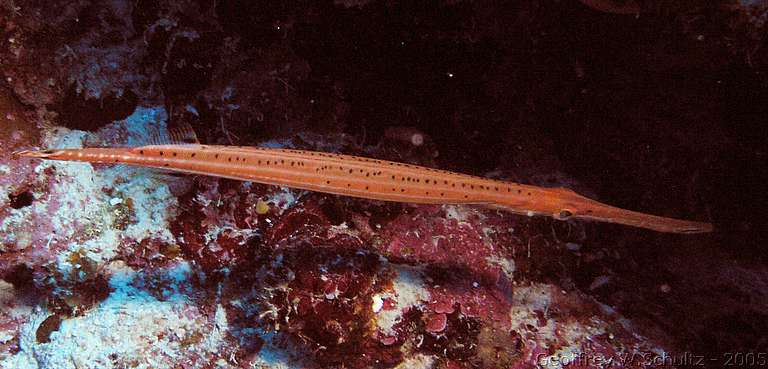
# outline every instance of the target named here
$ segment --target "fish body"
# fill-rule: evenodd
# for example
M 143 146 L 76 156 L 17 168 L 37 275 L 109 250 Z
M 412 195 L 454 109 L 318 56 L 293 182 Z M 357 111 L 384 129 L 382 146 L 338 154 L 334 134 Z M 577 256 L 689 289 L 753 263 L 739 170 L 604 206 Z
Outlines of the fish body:
M 424 204 L 475 204 L 526 215 L 543 215 L 562 220 L 574 218 L 616 223 L 664 232 L 681 233 L 699 233 L 712 231 L 712 224 L 662 217 L 618 208 L 595 201 L 564 188 L 546 188 L 474 176 L 403 163 L 348 155 L 302 150 L 190 144 L 177 145 L 153 145 L 129 148 L 104 148 L 58 149 L 16 152 L 16 156 L 33 157 L 41 159 L 136 165 L 192 174 L 199 174 L 369 199 Z

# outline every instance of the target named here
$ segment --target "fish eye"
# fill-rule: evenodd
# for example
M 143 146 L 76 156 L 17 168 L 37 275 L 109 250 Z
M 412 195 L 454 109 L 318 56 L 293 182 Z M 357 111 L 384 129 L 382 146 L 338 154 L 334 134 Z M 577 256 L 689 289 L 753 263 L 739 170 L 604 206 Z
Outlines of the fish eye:
M 573 214 L 571 211 L 564 209 L 559 212 L 559 218 L 564 219 L 573 216 Z

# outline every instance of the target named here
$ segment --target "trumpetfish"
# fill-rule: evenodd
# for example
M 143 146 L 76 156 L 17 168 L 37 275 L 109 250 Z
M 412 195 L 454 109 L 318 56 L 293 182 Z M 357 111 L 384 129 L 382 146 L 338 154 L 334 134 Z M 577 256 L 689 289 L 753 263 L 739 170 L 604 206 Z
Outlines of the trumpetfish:
M 367 199 L 422 204 L 469 204 L 485 206 L 519 214 L 550 216 L 558 220 L 583 219 L 627 225 L 661 232 L 682 233 L 700 233 L 712 231 L 712 224 L 669 218 L 618 208 L 584 197 L 567 188 L 546 188 L 505 181 L 496 180 L 427 167 L 363 157 L 305 150 L 216 145 L 186 144 L 156 144 L 134 147 L 27 150 L 15 152 L 13 156 L 55 160 L 118 164 L 157 168 L 175 172 L 206 175 Z

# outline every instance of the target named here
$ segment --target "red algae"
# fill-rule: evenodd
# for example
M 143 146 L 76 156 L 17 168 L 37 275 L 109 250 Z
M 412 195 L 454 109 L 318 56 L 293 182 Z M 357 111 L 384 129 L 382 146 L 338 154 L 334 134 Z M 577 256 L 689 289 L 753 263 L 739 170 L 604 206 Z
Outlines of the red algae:
M 33 183 L 35 175 L 34 170 L 35 162 L 28 160 L 13 160 L 11 155 L 15 150 L 37 144 L 39 140 L 39 133 L 32 122 L 27 117 L 29 113 L 24 108 L 9 91 L 4 88 L 0 88 L 0 150 L 0 219 L 6 219 L 13 211 L 30 206 L 35 202 L 37 194 L 36 188 L 42 184 Z M 20 249 L 24 249 L 35 240 L 28 237 L 18 242 L 13 242 L 6 234 L 0 240 L 0 255 Z M 0 258 L 0 275 L 4 274 L 5 270 L 13 265 L 6 265 Z
M 557 345 L 542 347 L 535 335 L 551 330 L 553 317 L 542 313 L 546 307 L 525 309 L 523 324 L 512 319 L 514 260 L 510 256 L 525 248 L 516 237 L 515 228 L 533 231 L 491 211 L 466 208 L 425 206 L 409 208 L 405 213 L 395 217 L 377 212 L 352 212 L 355 221 L 337 217 L 333 197 L 312 195 L 284 209 L 271 203 L 267 213 L 257 212 L 243 198 L 270 199 L 260 186 L 241 186 L 223 181 L 218 184 L 203 182 L 191 207 L 194 211 L 176 226 L 185 242 L 184 253 L 209 271 L 231 267 L 231 278 L 239 282 L 227 288 L 224 299 L 237 299 L 254 285 L 261 285 L 268 293 L 253 302 L 263 310 L 256 325 L 270 331 L 283 332 L 321 367 L 344 365 L 351 368 L 378 366 L 389 367 L 413 358 L 416 353 L 439 359 L 445 367 L 524 367 L 535 364 L 535 355 L 549 355 L 555 348 L 574 343 L 573 337 L 554 333 Z M 260 232 L 249 247 L 259 249 L 247 254 L 238 253 L 233 230 L 222 231 L 216 239 L 194 235 L 196 221 L 209 228 L 215 224 L 226 224 L 235 230 L 246 225 Z M 551 303 L 568 316 L 585 316 L 584 325 L 590 325 L 587 318 L 600 313 L 578 298 L 555 298 Z M 248 320 L 254 313 L 228 304 L 229 316 L 244 327 L 253 326 Z M 392 261 L 424 265 L 409 272 L 412 276 L 396 282 L 404 268 L 379 257 L 377 250 Z M 377 321 L 385 311 L 395 319 L 390 330 L 384 330 Z M 236 355 L 245 358 L 262 348 L 258 337 L 251 337 L 254 346 Z M 407 293 L 405 286 L 423 290 Z M 220 249 L 210 250 L 212 244 L 219 244 Z M 536 306 L 540 302 L 530 301 L 524 303 Z M 221 202 L 212 208 L 213 198 Z M 400 302 L 409 293 L 413 295 Z
M 295 278 L 287 284 L 287 292 L 276 295 L 271 301 L 273 305 L 280 307 L 277 321 L 287 321 L 287 331 L 314 352 L 318 363 L 323 366 L 344 364 L 350 367 L 363 367 L 375 364 L 394 364 L 402 358 L 396 347 L 386 348 L 372 339 L 369 324 L 371 317 L 370 300 L 382 278 L 380 260 L 375 254 L 341 250 L 317 249 L 310 251 L 303 247 L 284 253 L 283 265 L 290 266 Z
M 434 265 L 457 266 L 494 281 L 498 278 L 499 268 L 488 263 L 488 258 L 498 254 L 500 250 L 484 236 L 478 226 L 480 222 L 479 213 L 474 210 L 467 210 L 467 219 L 460 219 L 447 215 L 446 209 L 466 211 L 458 207 L 420 206 L 405 214 L 400 215 L 382 229 L 381 233 L 382 243 L 378 248 L 385 255 L 395 260 L 405 260 L 411 262 L 427 263 Z
M 430 293 L 430 302 L 427 306 L 435 312 L 442 311 L 452 314 L 454 306 L 464 316 L 482 319 L 497 322 L 502 327 L 509 328 L 508 312 L 510 307 L 510 297 L 496 287 L 480 286 L 475 287 L 473 283 L 478 283 L 459 279 L 443 279 L 427 289 Z M 447 309 L 448 305 L 452 309 Z
M 266 186 L 246 184 L 241 182 L 214 179 L 201 177 L 195 183 L 192 191 L 179 199 L 183 210 L 171 225 L 171 229 L 179 242 L 180 249 L 186 257 L 197 262 L 207 271 L 233 266 L 242 260 L 251 258 L 256 250 L 252 245 L 270 225 L 275 214 L 257 214 L 255 210 L 256 203 L 248 200 L 265 196 L 268 190 Z
M 447 315 L 440 313 L 435 314 L 431 315 L 426 318 L 426 324 L 425 328 L 428 332 L 433 333 L 439 333 L 445 330 L 447 325 Z
M 267 230 L 266 235 L 266 244 L 276 247 L 306 243 L 307 244 L 315 244 L 327 237 L 328 230 L 331 225 L 330 221 L 324 213 L 316 201 L 309 200 L 302 203 L 301 206 L 294 207 L 286 211 L 274 225 Z

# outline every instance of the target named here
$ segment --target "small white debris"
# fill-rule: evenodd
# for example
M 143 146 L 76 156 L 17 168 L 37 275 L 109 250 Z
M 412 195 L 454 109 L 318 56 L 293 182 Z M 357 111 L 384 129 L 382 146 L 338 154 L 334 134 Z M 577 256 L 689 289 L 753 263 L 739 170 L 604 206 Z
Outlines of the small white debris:
M 325 293 L 325 298 L 328 300 L 333 300 L 337 298 L 338 298 L 339 294 L 340 291 L 338 289 L 334 289 L 334 291 L 329 292 Z
M 115 197 L 110 199 L 109 202 L 111 206 L 115 206 L 122 203 L 123 201 L 123 199 Z
M 527 211 L 527 216 L 532 217 L 536 214 L 532 211 Z
M 671 287 L 670 285 L 665 283 L 665 284 L 660 285 L 660 291 L 664 293 L 668 293 L 671 292 Z
M 474 288 L 478 288 L 479 287 L 479 283 L 475 281 L 475 282 L 472 283 L 472 285 Z
M 424 144 L 424 138 L 423 134 L 419 133 L 414 133 L 411 137 L 411 139 L 410 140 L 412 145 L 416 146 L 420 146 Z
M 380 295 L 377 294 L 372 297 L 373 302 L 372 305 L 372 310 L 374 313 L 378 313 L 383 307 L 383 300 Z

